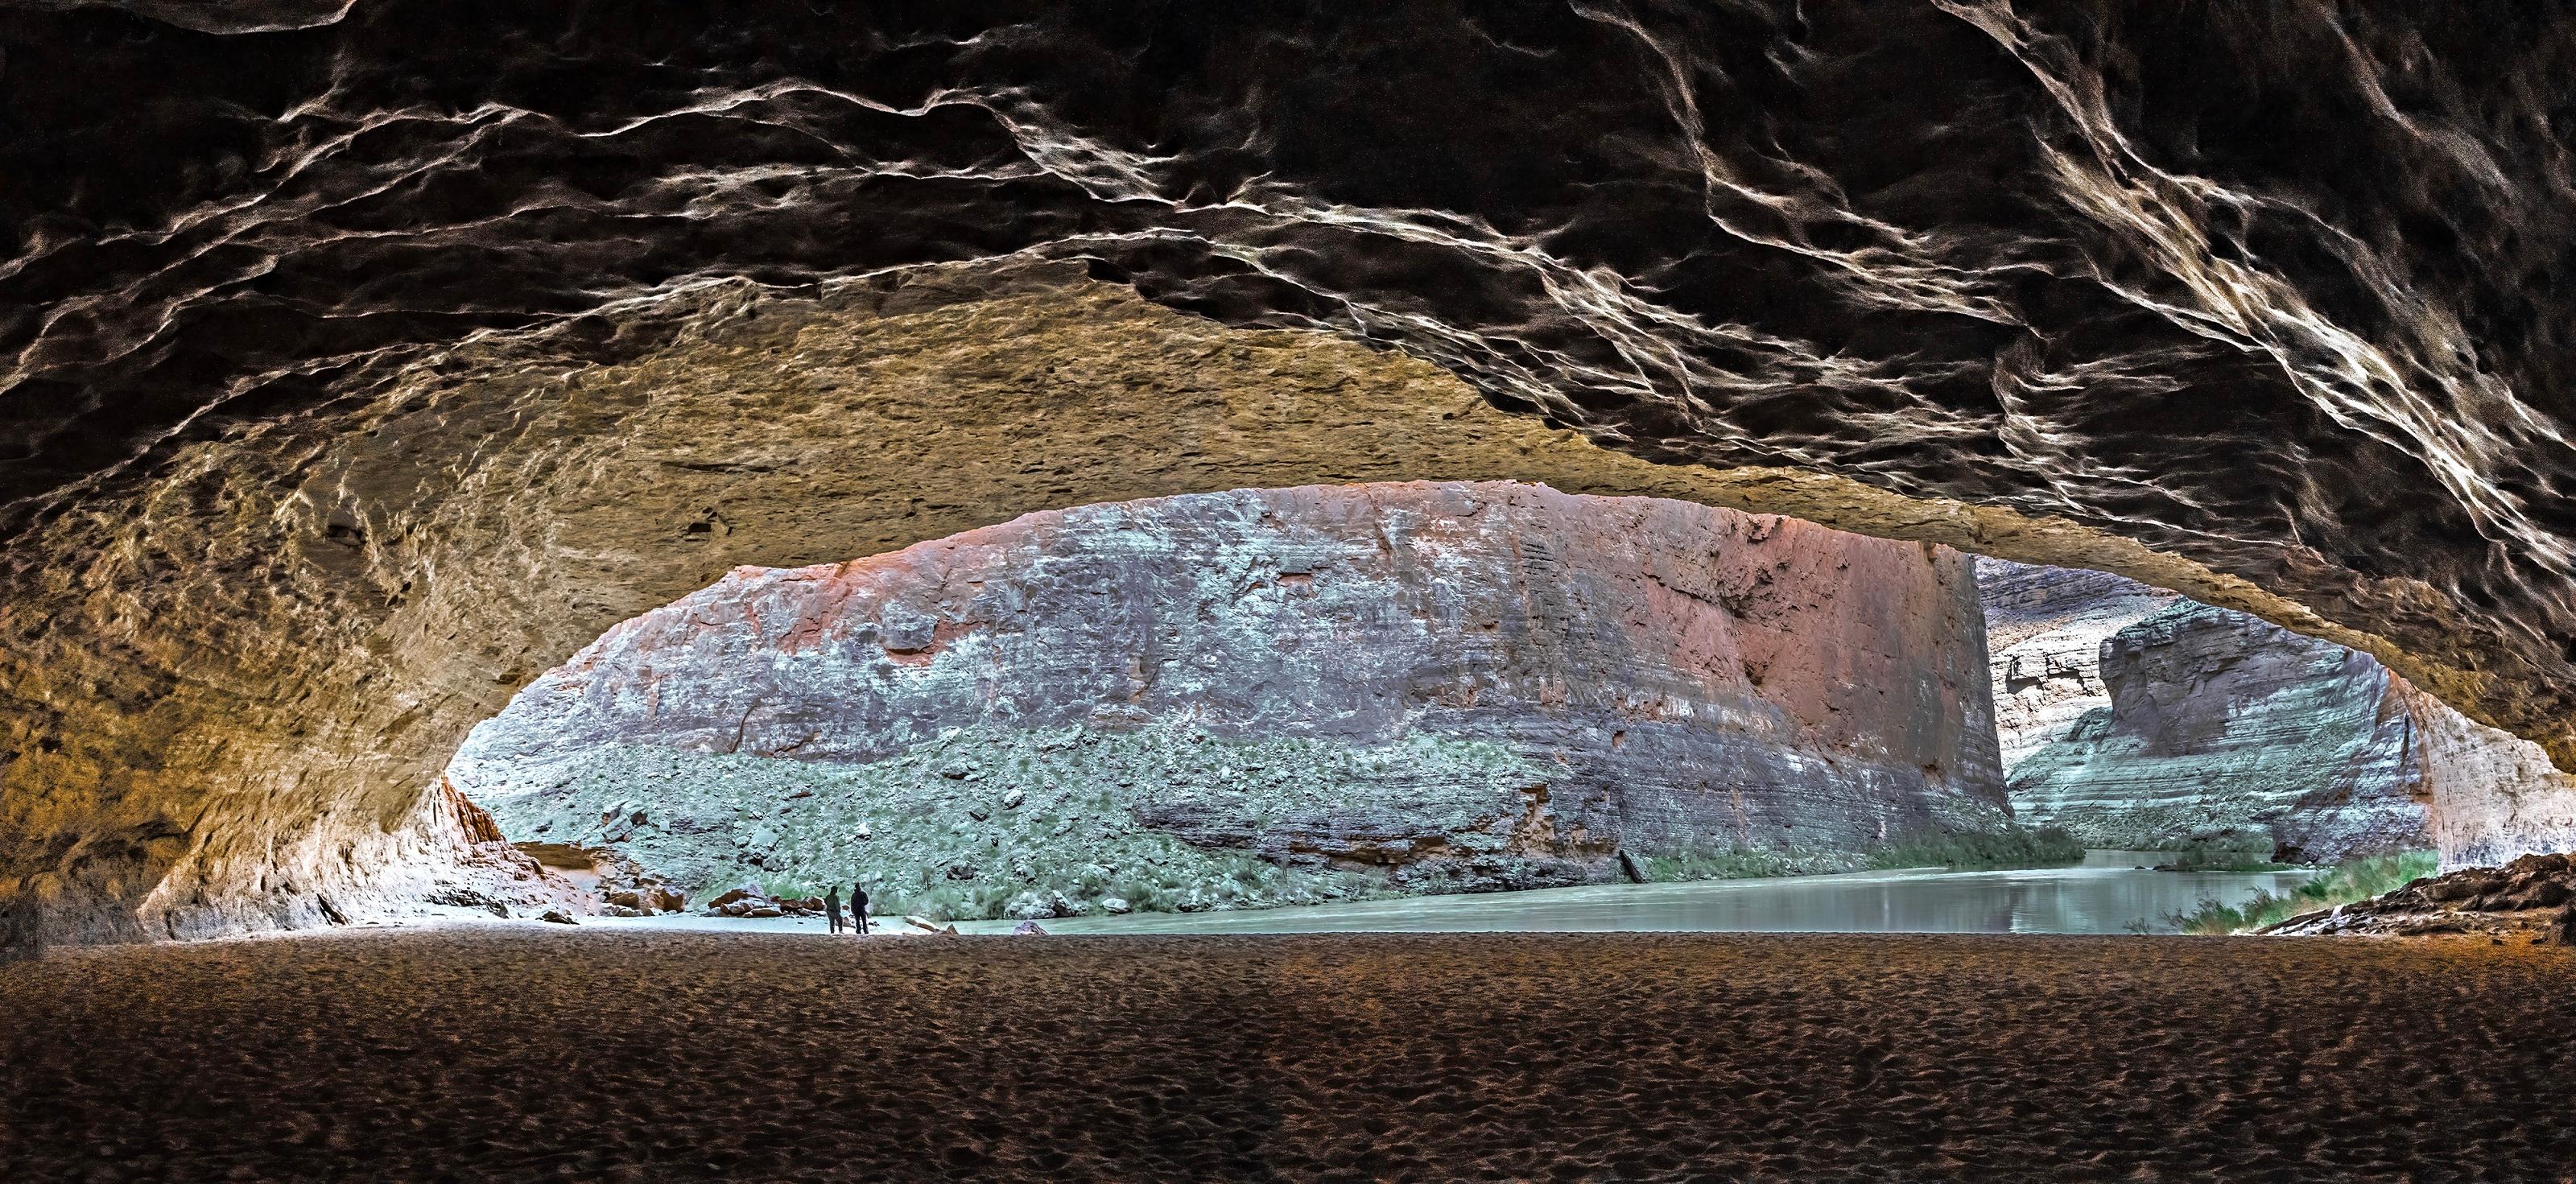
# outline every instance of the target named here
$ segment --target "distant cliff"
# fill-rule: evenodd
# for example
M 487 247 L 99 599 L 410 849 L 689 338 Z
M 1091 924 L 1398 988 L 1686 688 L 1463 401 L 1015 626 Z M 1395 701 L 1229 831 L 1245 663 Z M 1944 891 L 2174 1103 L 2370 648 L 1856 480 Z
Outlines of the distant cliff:
M 955 914 L 1217 907 L 1380 891 L 1453 891 L 1603 881 L 1669 856 L 1750 850 L 1827 864 L 1922 828 L 1992 826 L 2005 816 L 1975 579 L 1966 555 L 1681 502 L 1565 495 L 1540 485 L 1421 483 L 1233 491 L 1042 513 L 874 558 L 797 570 L 738 568 L 714 586 L 612 629 L 475 731 L 449 772 L 517 838 L 609 845 L 687 885 L 751 878 L 813 886 L 863 875 L 882 893 Z
M 2010 791 L 2024 821 L 2065 826 L 2093 847 L 2159 847 L 2208 842 L 2266 851 L 2286 861 L 2325 861 L 2365 852 L 2432 846 L 2426 812 L 2438 775 L 2427 763 L 2426 734 L 2426 700 L 2367 655 L 2226 610 L 2182 600 L 2114 633 L 2101 647 L 2098 670 L 2110 704 L 2088 711 L 2064 736 L 2032 753 L 2011 770 Z
M 1985 610 L 2001 759 L 2008 772 L 2033 752 L 2062 737 L 2085 712 L 2111 703 L 2098 669 L 2102 643 L 2119 630 L 2178 601 L 2178 595 L 2106 572 L 2023 564 L 1983 557 L 1976 560 L 1981 599 Z

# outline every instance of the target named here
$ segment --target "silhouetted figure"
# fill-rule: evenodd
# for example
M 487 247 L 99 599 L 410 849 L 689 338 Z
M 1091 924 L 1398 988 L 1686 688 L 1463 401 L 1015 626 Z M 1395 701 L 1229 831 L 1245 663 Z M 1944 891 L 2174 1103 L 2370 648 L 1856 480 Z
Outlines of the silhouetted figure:
M 830 933 L 837 935 L 844 931 L 845 925 L 842 904 L 836 885 L 827 890 L 825 904 Z
M 857 935 L 866 935 L 868 928 L 868 916 L 867 911 L 869 899 L 862 885 L 854 884 L 850 903 L 853 929 Z

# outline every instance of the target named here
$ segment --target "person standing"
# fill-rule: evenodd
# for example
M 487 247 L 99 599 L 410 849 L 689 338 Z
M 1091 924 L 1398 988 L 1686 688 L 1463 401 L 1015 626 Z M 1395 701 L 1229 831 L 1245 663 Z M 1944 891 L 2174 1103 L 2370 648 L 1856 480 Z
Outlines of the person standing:
M 843 932 L 845 925 L 840 897 L 836 885 L 828 889 L 825 903 L 830 933 L 836 935 Z
M 853 930 L 857 935 L 865 936 L 868 929 L 868 916 L 867 911 L 869 899 L 863 885 L 854 883 L 850 904 Z

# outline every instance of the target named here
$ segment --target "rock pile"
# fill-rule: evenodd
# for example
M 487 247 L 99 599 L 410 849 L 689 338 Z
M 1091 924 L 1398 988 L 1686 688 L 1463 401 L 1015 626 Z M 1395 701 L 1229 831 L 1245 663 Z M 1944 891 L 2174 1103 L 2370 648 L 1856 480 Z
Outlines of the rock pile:
M 514 844 L 517 850 L 555 875 L 574 884 L 592 910 L 612 916 L 630 917 L 683 912 L 686 906 L 685 893 L 615 848 L 569 843 L 533 841 Z
M 705 915 L 752 919 L 822 916 L 826 910 L 823 898 L 773 897 L 757 885 L 745 884 L 724 892 L 711 899 L 704 911 Z
M 2463 934 L 2500 937 L 2527 935 L 2537 943 L 2576 945 L 2576 856 L 2561 853 L 2523 856 L 2499 868 L 2475 868 L 2422 879 L 2372 900 L 2296 917 L 2263 931 L 2267 933 L 2302 935 L 2357 934 L 2408 936 Z

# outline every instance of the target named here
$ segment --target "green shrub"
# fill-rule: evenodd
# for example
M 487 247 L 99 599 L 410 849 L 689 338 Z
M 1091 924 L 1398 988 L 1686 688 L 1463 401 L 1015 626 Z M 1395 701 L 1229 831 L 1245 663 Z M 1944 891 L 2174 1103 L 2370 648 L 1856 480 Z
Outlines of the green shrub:
M 2433 852 L 2413 851 L 2349 859 L 2281 893 L 2258 889 L 2243 902 L 2231 906 L 2216 900 L 2203 900 L 2193 912 L 2168 914 L 2166 920 L 2176 931 L 2189 934 L 2222 935 L 2258 930 L 2300 915 L 2378 896 L 2438 871 L 2438 858 Z
M 1871 867 L 1884 869 L 1932 866 L 1971 869 L 2063 866 L 2082 862 L 2084 846 L 2067 830 L 2055 827 L 2033 828 L 2009 825 L 1997 830 L 1943 832 L 1923 831 L 1873 851 L 1867 859 Z
M 1647 882 L 1671 882 L 1763 878 L 1856 870 L 1849 862 L 1805 853 L 1761 847 L 1719 847 L 1688 844 L 1666 853 L 1636 860 Z
M 2248 847 L 2220 842 L 2196 842 L 2181 848 L 2176 858 L 2159 866 L 2168 870 L 2185 871 L 2250 872 L 2279 870 L 2287 866 L 2272 860 L 2272 847 L 2267 842 L 2259 847 Z

